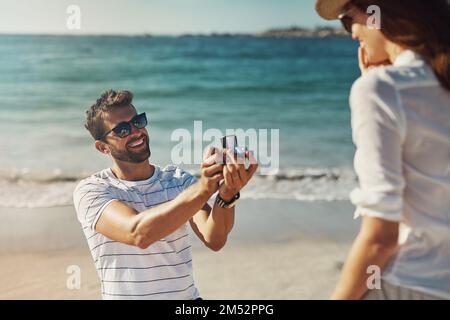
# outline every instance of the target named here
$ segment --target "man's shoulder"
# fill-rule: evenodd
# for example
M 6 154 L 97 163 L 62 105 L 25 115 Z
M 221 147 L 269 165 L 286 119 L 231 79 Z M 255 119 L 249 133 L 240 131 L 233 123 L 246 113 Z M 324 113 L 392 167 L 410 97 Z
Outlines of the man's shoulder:
M 83 179 L 78 183 L 74 190 L 74 195 L 75 195 L 84 191 L 92 190 L 94 189 L 105 190 L 111 187 L 111 182 L 107 173 L 108 168 L 95 173 L 90 176 Z

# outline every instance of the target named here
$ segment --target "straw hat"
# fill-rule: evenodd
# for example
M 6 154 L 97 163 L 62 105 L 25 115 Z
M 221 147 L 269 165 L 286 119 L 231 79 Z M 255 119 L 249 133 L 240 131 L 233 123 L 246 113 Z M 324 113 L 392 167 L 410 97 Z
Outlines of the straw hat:
M 317 0 L 316 3 L 316 10 L 319 15 L 323 18 L 327 20 L 334 20 L 338 18 L 338 17 L 340 13 L 341 15 L 343 7 L 351 0 Z

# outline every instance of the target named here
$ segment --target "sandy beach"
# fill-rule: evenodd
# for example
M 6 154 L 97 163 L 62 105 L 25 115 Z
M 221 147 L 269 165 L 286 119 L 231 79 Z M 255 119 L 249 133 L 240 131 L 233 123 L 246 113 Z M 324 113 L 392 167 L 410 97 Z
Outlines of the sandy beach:
M 347 202 L 310 202 L 267 200 L 243 200 L 238 207 L 235 227 L 225 248 L 219 252 L 213 252 L 204 247 L 193 237 L 194 273 L 197 287 L 204 299 L 327 299 L 337 280 L 351 242 L 359 227 L 359 222 L 352 219 L 352 206 Z M 1 223 L 0 228 L 0 271 L 3 276 L 0 294 L 0 299 L 100 299 L 100 285 L 89 251 L 72 207 L 56 207 L 35 209 L 16 209 L 0 208 Z M 71 289 L 66 286 L 69 275 L 67 268 L 74 265 L 81 269 L 81 289 Z

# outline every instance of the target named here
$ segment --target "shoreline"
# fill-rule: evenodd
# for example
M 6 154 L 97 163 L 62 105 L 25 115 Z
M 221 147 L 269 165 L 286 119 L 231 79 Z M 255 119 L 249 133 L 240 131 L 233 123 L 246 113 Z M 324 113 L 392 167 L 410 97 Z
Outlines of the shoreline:
M 317 201 L 311 202 L 305 201 L 270 199 L 241 199 L 237 205 L 235 226 L 230 236 L 230 241 L 241 244 L 270 243 L 308 238 L 348 243 L 352 241 L 356 235 L 359 224 L 358 220 L 352 220 L 353 206 L 347 201 Z M 62 207 L 38 208 L 8 208 L 0 207 L 0 216 L 3 222 L 0 226 L 0 254 L 4 253 L 45 252 L 49 250 L 61 250 L 71 248 L 87 248 L 87 244 L 79 223 L 73 206 L 60 206 Z M 193 245 L 201 245 L 197 238 L 193 238 Z

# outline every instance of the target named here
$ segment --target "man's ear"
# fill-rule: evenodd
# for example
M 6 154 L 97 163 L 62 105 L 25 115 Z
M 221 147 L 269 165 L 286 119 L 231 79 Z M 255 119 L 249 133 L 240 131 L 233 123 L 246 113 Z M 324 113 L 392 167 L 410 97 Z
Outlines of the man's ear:
M 96 140 L 95 143 L 95 148 L 100 152 L 104 154 L 110 154 L 110 152 L 109 148 L 107 144 L 99 140 Z

